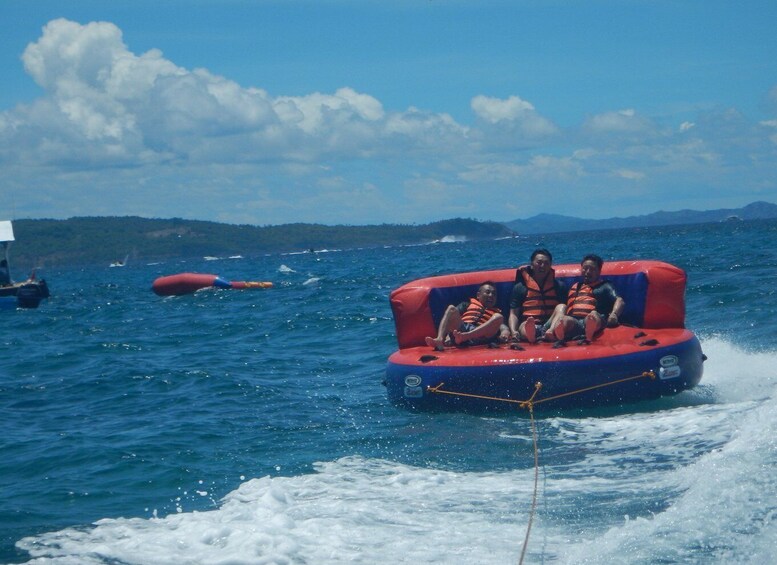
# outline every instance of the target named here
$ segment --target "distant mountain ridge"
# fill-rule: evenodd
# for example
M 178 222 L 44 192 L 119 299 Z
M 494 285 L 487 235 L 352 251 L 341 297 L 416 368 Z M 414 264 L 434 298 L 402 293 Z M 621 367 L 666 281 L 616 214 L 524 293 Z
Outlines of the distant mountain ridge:
M 749 220 L 777 218 L 777 204 L 758 201 L 736 209 L 721 209 L 704 211 L 686 210 L 671 212 L 661 211 L 641 216 L 592 220 L 553 214 L 540 214 L 527 219 L 518 219 L 503 223 L 510 229 L 520 234 L 530 234 L 587 231 L 605 229 L 649 227 L 717 222 L 731 220 Z

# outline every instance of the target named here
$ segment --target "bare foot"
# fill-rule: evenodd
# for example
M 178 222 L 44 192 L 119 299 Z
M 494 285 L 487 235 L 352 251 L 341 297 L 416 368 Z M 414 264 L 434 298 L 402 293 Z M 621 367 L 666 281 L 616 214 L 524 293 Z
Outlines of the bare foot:
M 437 338 L 429 337 L 425 337 L 425 341 L 427 345 L 437 351 L 442 351 L 444 348 L 443 341 Z
M 529 317 L 526 321 L 524 327 L 524 331 L 526 338 L 529 343 L 535 343 L 537 330 L 536 325 L 536 321 L 533 317 Z
M 598 323 L 596 319 L 591 316 L 588 316 L 585 321 L 585 337 L 588 341 L 592 341 L 594 336 L 598 329 Z
M 452 333 L 454 344 L 459 345 L 462 343 L 467 341 L 467 338 L 458 330 L 454 330 Z
M 557 340 L 562 341 L 560 340 L 564 340 L 565 336 L 565 325 L 562 323 L 558 323 L 554 329 L 554 334 Z

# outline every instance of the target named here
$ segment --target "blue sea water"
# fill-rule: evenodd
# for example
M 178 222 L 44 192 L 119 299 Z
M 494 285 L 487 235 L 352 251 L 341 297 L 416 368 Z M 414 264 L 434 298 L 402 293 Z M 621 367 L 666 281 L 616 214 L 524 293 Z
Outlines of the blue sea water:
M 777 220 L 523 237 L 490 242 L 465 242 L 148 265 L 130 260 L 125 268 L 45 269 L 53 296 L 37 310 L 3 311 L 0 368 L 0 563 L 69 564 L 141 564 L 516 563 L 521 556 L 534 487 L 534 456 L 530 420 L 522 413 L 493 416 L 414 413 L 388 404 L 381 384 L 387 356 L 397 347 L 388 298 L 392 289 L 412 279 L 451 272 L 513 267 L 525 262 L 535 245 L 550 247 L 557 263 L 573 263 L 592 250 L 609 259 L 661 259 L 688 272 L 687 325 L 699 335 L 707 360 L 701 386 L 674 397 L 624 407 L 537 414 L 540 472 L 538 503 L 525 555 L 525 563 L 772 563 L 777 530 Z M 276 287 L 261 291 L 203 291 L 189 296 L 161 298 L 149 291 L 155 277 L 184 271 L 209 272 L 234 280 L 271 280 Z

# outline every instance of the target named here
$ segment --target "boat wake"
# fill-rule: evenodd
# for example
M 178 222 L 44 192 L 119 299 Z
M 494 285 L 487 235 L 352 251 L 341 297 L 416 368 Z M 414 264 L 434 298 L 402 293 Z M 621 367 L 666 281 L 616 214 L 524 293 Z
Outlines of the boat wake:
M 777 478 L 763 470 L 777 466 L 777 378 L 774 373 L 777 351 L 748 352 L 716 337 L 702 342 L 708 355 L 702 388 L 683 392 L 655 410 L 607 415 L 552 416 L 538 419 L 542 487 L 527 554 L 528 562 L 593 563 L 622 562 L 626 553 L 630 562 L 769 562 L 777 529 Z M 314 473 L 247 479 L 210 511 L 180 511 L 165 517 L 103 519 L 88 527 L 71 528 L 26 538 L 16 543 L 34 559 L 28 563 L 104 565 L 111 563 L 384 563 L 388 554 L 394 563 L 516 563 L 526 529 L 533 488 L 533 474 L 529 423 L 525 418 L 456 415 L 456 434 L 490 440 L 474 442 L 466 448 L 484 453 L 497 448 L 503 450 L 498 469 L 475 471 L 414 465 L 377 458 L 352 456 L 314 465 Z M 424 415 L 427 441 L 444 441 L 443 420 Z

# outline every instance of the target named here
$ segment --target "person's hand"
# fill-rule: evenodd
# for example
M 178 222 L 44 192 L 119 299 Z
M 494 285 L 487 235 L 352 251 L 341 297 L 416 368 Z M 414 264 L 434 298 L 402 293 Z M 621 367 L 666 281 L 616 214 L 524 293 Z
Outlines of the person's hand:
M 615 327 L 619 325 L 619 320 L 617 315 L 613 312 L 611 313 L 610 313 L 607 319 L 607 327 L 611 327 L 609 328 Z

